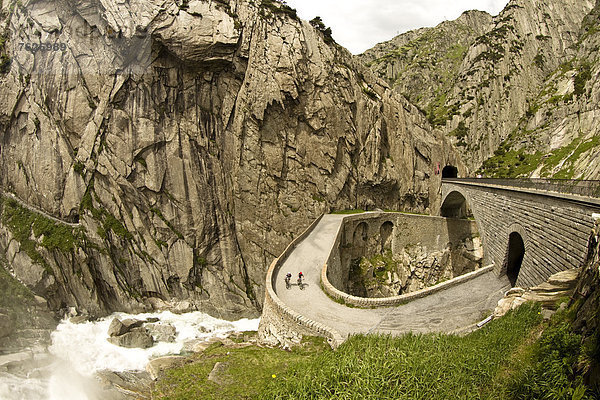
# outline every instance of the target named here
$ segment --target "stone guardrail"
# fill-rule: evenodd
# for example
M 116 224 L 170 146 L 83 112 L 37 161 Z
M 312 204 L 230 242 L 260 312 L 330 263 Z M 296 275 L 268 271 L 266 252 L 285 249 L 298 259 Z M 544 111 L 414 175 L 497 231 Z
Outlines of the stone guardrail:
M 444 178 L 441 183 L 460 184 L 527 192 L 541 194 L 552 197 L 558 197 L 574 201 L 596 205 L 600 205 L 600 181 L 582 180 L 566 180 L 544 179 L 507 179 L 485 178 Z
M 466 282 L 482 275 L 492 272 L 494 268 L 494 264 L 490 265 L 433 286 L 409 293 L 401 295 L 383 298 L 368 298 L 353 296 L 339 290 L 330 283 L 327 277 L 327 270 L 328 264 L 326 263 L 322 269 L 321 276 L 321 281 L 324 291 L 333 299 L 356 307 L 365 308 L 386 307 L 404 304 L 413 300 L 421 298 Z
M 345 340 L 340 333 L 325 325 L 309 319 L 288 307 L 277 295 L 274 289 L 276 276 L 283 263 L 299 243 L 307 237 L 321 220 L 324 214 L 321 214 L 305 231 L 288 245 L 282 254 L 271 263 L 266 275 L 266 288 L 265 292 L 266 300 L 275 308 L 277 313 L 303 328 L 329 339 L 331 344 L 334 348 L 338 346 Z

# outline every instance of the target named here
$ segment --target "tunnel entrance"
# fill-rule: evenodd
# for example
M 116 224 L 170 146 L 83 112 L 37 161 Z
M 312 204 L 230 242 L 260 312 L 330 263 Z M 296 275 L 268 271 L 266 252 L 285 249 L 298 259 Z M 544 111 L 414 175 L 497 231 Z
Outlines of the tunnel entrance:
M 458 168 L 451 165 L 447 165 L 449 166 L 445 166 L 442 171 L 442 178 L 457 178 L 458 176 Z
M 517 280 L 521 267 L 525 252 L 525 248 L 523 240 L 520 234 L 516 232 L 514 232 L 509 235 L 509 240 L 506 261 L 505 260 L 506 268 L 506 273 L 513 288 L 516 284 Z

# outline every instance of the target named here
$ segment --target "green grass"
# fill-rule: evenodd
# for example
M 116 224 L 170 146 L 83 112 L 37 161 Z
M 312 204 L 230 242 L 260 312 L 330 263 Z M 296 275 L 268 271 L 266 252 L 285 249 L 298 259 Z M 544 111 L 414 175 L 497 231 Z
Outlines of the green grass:
M 366 212 L 364 211 L 366 210 L 358 209 L 347 209 L 345 210 L 340 210 L 331 212 L 331 214 L 347 215 L 354 214 L 358 214 Z
M 568 145 L 558 149 L 554 150 L 546 160 L 544 160 L 544 166 L 541 173 L 542 176 L 550 176 L 552 171 L 561 161 L 566 160 L 560 170 L 553 174 L 552 178 L 563 179 L 572 179 L 574 176 L 574 169 L 575 163 L 579 158 L 583 154 L 594 148 L 600 147 L 600 136 L 595 136 L 590 139 L 582 142 L 580 138 L 576 139 Z
M 482 173 L 489 177 L 498 178 L 511 178 L 515 177 L 526 176 L 533 172 L 538 167 L 542 157 L 542 152 L 536 152 L 532 154 L 528 153 L 523 149 L 507 151 L 504 147 L 500 147 L 495 153 L 495 155 L 484 162 L 478 173 Z
M 310 338 L 304 346 L 288 351 L 253 346 L 237 349 L 214 345 L 201 354 L 193 356 L 190 364 L 166 371 L 166 375 L 157 381 L 153 395 L 158 399 L 362 399 L 384 400 L 419 399 L 488 399 L 492 400 L 527 399 L 549 399 L 580 400 L 598 398 L 599 394 L 584 386 L 574 372 L 573 365 L 582 365 L 582 360 L 598 364 L 600 360 L 600 344 L 598 336 L 582 346 L 580 337 L 571 331 L 572 309 L 557 313 L 550 322 L 542 322 L 540 305 L 528 303 L 466 336 L 439 334 L 409 334 L 398 337 L 386 335 L 358 335 L 350 338 L 334 352 L 330 350 L 322 339 Z M 227 363 L 219 385 L 206 380 L 216 362 Z
M 292 365 L 296 365 L 318 353 L 323 354 L 332 353 L 323 338 L 305 338 L 302 345 L 289 350 L 262 348 L 254 346 L 237 349 L 228 348 L 218 344 L 213 345 L 199 355 L 193 357 L 191 364 L 178 368 L 168 370 L 163 378 L 159 379 L 155 387 L 153 395 L 153 399 L 200 399 L 204 400 L 239 399 L 255 399 L 259 397 L 261 392 L 271 381 L 275 383 L 281 382 L 280 376 Z M 224 383 L 220 385 L 206 379 L 217 362 L 226 363 L 226 367 L 221 378 Z
M 275 381 L 267 381 L 267 386 L 259 398 L 264 399 L 472 399 L 497 398 L 490 385 L 503 366 L 508 363 L 511 355 L 525 339 L 530 331 L 541 323 L 538 306 L 525 306 L 465 337 L 440 334 L 417 335 L 411 334 L 400 337 L 370 335 L 366 336 L 361 335 L 352 337 L 335 352 L 323 352 L 292 366 Z

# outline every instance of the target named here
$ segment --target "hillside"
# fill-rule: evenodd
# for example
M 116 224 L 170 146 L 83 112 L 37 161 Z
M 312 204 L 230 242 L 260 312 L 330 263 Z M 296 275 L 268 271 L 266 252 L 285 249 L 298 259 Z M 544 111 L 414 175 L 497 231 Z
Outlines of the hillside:
M 597 55 L 598 5 L 591 1 L 536 1 L 512 0 L 501 13 L 486 24 L 484 13 L 468 12 L 456 21 L 443 23 L 434 28 L 407 33 L 389 43 L 397 43 L 397 46 L 385 46 L 386 53 L 382 54 L 380 45 L 360 57 L 375 72 L 422 109 L 432 124 L 438 127 L 457 147 L 473 175 L 479 168 L 487 176 L 513 177 L 522 176 L 595 179 L 599 177 L 598 161 L 595 157 L 599 133 L 595 123 L 598 101 L 594 96 L 597 79 Z M 408 47 L 419 48 L 422 41 L 429 43 L 424 47 L 432 50 L 415 54 L 402 50 Z M 479 15 L 478 26 L 486 31 L 479 35 L 467 24 Z M 444 69 L 433 67 L 433 60 L 449 60 L 454 56 L 459 59 L 444 63 Z M 449 26 L 456 26 L 454 40 L 450 40 L 446 33 Z M 411 85 L 420 75 L 423 85 Z M 395 69 L 397 65 L 408 65 L 410 70 Z M 448 71 L 448 76 L 440 75 L 441 70 Z M 423 87 L 428 89 L 423 91 L 432 95 L 422 96 Z

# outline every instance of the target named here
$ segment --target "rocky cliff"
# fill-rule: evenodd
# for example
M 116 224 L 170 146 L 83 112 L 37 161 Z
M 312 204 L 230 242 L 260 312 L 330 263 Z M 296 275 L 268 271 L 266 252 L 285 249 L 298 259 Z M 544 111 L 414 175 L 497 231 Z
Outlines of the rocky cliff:
M 136 311 L 178 300 L 180 309 L 195 308 L 224 318 L 256 314 L 261 305 L 265 269 L 291 239 L 320 214 L 334 208 L 375 207 L 424 211 L 438 202 L 439 176 L 434 175 L 434 163 L 462 165 L 440 134 L 431 133 L 430 125 L 417 109 L 356 61 L 346 50 L 332 43 L 288 7 L 272 0 L 133 0 L 127 3 L 111 0 L 3 2 L 3 18 L 0 99 L 0 185 L 2 189 L 0 245 L 14 275 L 48 301 L 53 309 L 75 305 L 81 312 L 98 315 L 114 310 Z
M 491 20 L 481 13 L 468 12 L 456 21 L 444 23 L 435 28 L 407 33 L 391 42 L 398 46 L 378 46 L 361 57 L 372 69 L 422 109 L 432 123 L 437 126 L 457 145 L 472 174 L 477 170 L 489 176 L 538 176 L 568 178 L 599 178 L 600 166 L 596 158 L 599 134 L 596 121 L 598 104 L 596 92 L 598 70 L 597 57 L 598 6 L 589 0 L 546 1 L 530 0 L 511 0 L 503 11 Z M 423 96 L 419 87 L 412 84 L 418 75 L 430 94 Z M 417 50 L 424 47 L 433 49 L 425 53 Z M 450 28 L 456 37 L 447 37 Z M 446 76 L 439 71 L 449 71 Z

